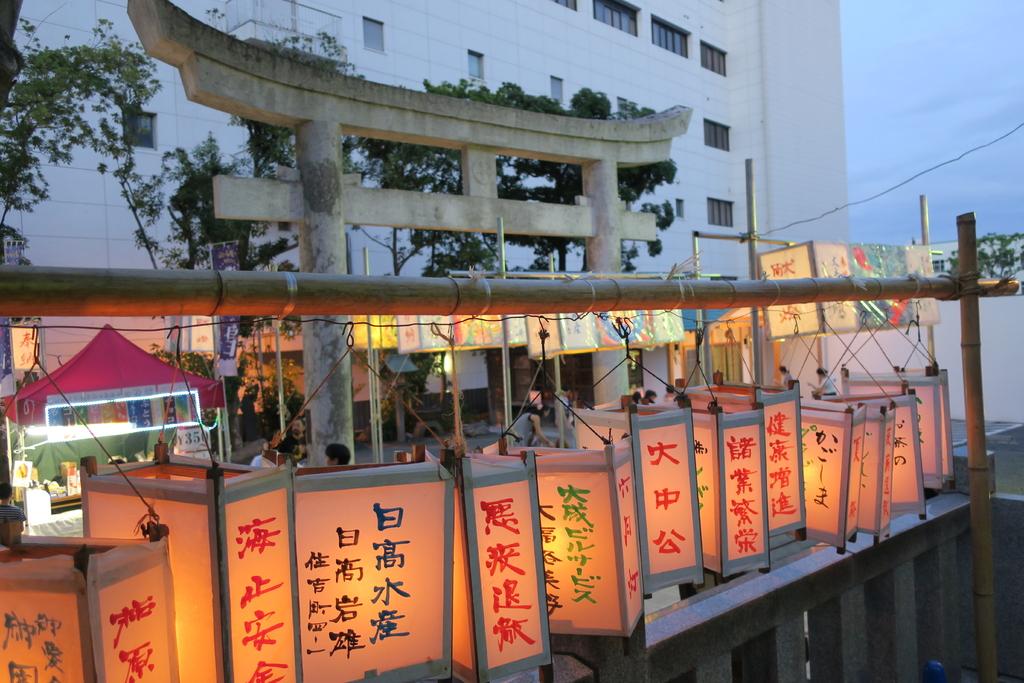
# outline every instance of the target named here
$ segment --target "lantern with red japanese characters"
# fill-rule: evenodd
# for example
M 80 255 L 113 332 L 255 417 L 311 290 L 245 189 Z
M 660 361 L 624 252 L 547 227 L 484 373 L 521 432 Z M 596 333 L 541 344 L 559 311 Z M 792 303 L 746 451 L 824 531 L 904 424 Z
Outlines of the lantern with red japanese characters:
M 453 666 L 456 676 L 466 681 L 489 681 L 551 662 L 545 579 L 546 554 L 542 550 L 535 458 L 531 451 L 520 451 L 518 456 L 469 454 L 459 460 L 462 474 L 460 499 L 456 507 L 456 569 L 454 595 Z
M 923 473 L 918 425 L 916 396 L 913 389 L 907 394 L 881 399 L 870 399 L 862 402 L 866 405 L 884 406 L 894 417 L 891 510 L 893 515 L 908 513 L 918 514 L 923 520 L 925 516 L 925 499 L 923 479 Z
M 641 616 L 643 599 L 632 459 L 627 443 L 623 442 L 616 447 L 608 446 L 600 450 L 536 449 L 541 532 L 545 562 L 547 605 L 551 634 L 572 634 L 629 636 Z
M 794 382 L 793 388 L 782 391 L 768 391 L 758 388 L 754 399 L 763 407 L 765 418 L 765 439 L 767 484 L 769 500 L 769 529 L 772 534 L 801 530 L 805 525 L 804 485 L 803 458 L 803 447 L 801 437 L 801 408 L 799 383 Z
M 878 539 L 888 536 L 891 516 L 892 469 L 895 427 L 894 415 L 883 406 L 866 405 L 863 425 L 864 443 L 863 449 L 857 522 L 858 530 L 870 534 Z
M 451 646 L 454 479 L 445 468 L 432 459 L 427 462 L 300 470 L 295 482 L 296 554 L 303 673 L 305 682 L 349 680 L 377 677 L 396 682 L 450 676 Z

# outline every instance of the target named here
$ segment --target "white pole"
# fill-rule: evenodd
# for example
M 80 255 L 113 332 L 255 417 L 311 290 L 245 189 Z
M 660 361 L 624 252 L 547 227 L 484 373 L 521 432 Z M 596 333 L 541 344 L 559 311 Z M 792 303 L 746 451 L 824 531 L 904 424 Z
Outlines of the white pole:
M 370 413 L 370 426 L 371 449 L 374 463 L 382 463 L 381 422 L 381 417 L 379 399 L 378 358 L 373 341 L 373 325 L 368 325 L 366 330 L 367 348 L 367 364 L 370 369 L 368 373 L 368 394 Z M 364 274 L 370 276 L 370 259 L 368 247 L 363 247 Z M 373 316 L 367 315 L 368 324 L 373 322 Z
M 226 446 L 225 442 L 230 440 L 227 416 L 227 394 L 225 381 L 219 370 L 220 324 L 220 319 L 215 317 L 213 346 L 214 350 L 213 355 L 213 365 L 215 374 L 219 376 L 222 387 L 222 393 L 225 404 L 223 408 L 219 408 L 218 412 L 220 416 L 219 426 L 218 453 L 219 460 L 225 462 L 225 453 Z M 173 384 L 170 391 L 174 391 Z
M 501 319 L 502 339 L 501 357 L 502 371 L 504 429 L 510 428 L 512 420 L 512 405 L 510 367 L 509 334 L 508 319 L 503 315 Z M 507 271 L 504 223 L 502 217 L 498 217 L 497 232 L 499 263 L 499 272 L 501 277 L 505 279 Z
M 746 159 L 745 163 L 748 242 L 749 276 L 752 281 L 760 279 L 757 269 L 757 247 L 758 231 L 753 159 Z M 763 340 L 759 316 L 759 310 L 756 306 L 751 309 L 752 365 L 753 376 L 752 383 L 759 386 L 763 384 L 764 377 L 763 364 Z
M 919 196 L 920 206 L 920 216 L 922 243 L 928 251 L 928 258 L 931 259 L 930 246 L 930 224 L 928 203 L 927 196 L 923 194 Z M 934 327 L 931 325 L 926 326 L 927 338 L 927 349 L 931 359 L 935 359 L 935 344 Z
M 567 448 L 565 416 L 565 409 L 557 399 L 555 403 L 556 411 L 556 420 L 559 437 L 558 446 L 562 448 Z M 553 369 L 554 390 L 557 397 L 561 398 L 562 394 L 561 365 L 561 354 L 552 355 Z M 555 273 L 555 268 L 554 253 L 549 255 L 549 272 Z
M 12 448 L 11 423 L 9 418 L 5 417 L 5 425 L 6 443 L 8 458 L 9 476 L 9 480 L 13 478 L 14 466 L 14 454 Z
M 280 319 L 275 319 L 273 323 L 275 356 L 276 362 L 276 380 L 277 396 L 279 415 L 279 431 L 283 434 L 286 427 L 287 421 L 283 384 L 283 369 L 281 352 Z

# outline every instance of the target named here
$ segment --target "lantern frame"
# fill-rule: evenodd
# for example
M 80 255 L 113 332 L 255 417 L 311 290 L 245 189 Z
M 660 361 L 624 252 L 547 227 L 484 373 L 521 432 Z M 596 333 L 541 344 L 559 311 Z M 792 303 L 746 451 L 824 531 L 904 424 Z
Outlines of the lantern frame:
M 853 460 L 854 422 L 855 410 L 848 406 L 840 411 L 805 408 L 805 411 L 813 411 L 814 419 L 805 420 L 811 425 L 823 424 L 833 429 L 842 429 L 842 436 L 839 455 L 839 489 L 838 496 L 839 504 L 835 510 L 835 529 L 823 529 L 812 526 L 810 516 L 808 515 L 806 533 L 808 539 L 832 545 L 840 552 L 845 552 L 846 542 L 858 533 L 856 525 L 849 527 L 849 507 Z M 859 410 L 858 425 L 863 424 L 863 410 Z M 805 487 L 804 492 L 805 501 L 812 493 Z
M 630 606 L 630 595 L 625 574 L 626 568 L 625 550 L 622 546 L 623 531 L 621 497 L 616 495 L 615 477 L 618 470 L 625 468 L 632 474 L 632 453 L 620 444 L 618 448 L 607 444 L 602 450 L 541 448 L 533 449 L 537 459 L 538 499 L 541 478 L 551 474 L 588 472 L 605 474 L 610 480 L 609 493 L 611 497 L 610 509 L 614 536 L 617 544 L 614 549 L 616 572 L 614 579 L 619 608 L 619 626 L 613 629 L 595 628 L 574 628 L 562 631 L 558 621 L 549 619 L 549 632 L 573 635 L 617 636 L 628 637 L 643 616 L 643 588 L 639 552 L 639 540 L 635 546 L 638 587 L 636 592 L 639 598 L 634 606 Z M 626 500 L 636 519 L 635 480 L 633 490 Z
M 463 528 L 466 534 L 466 555 L 468 564 L 470 595 L 473 623 L 473 649 L 476 667 L 474 672 L 455 671 L 462 676 L 483 682 L 495 680 L 531 668 L 543 666 L 551 663 L 551 653 L 544 566 L 540 527 L 539 499 L 535 453 L 531 450 L 522 452 L 521 457 L 482 455 L 488 461 L 474 460 L 472 453 L 458 460 L 462 476 L 462 502 Z M 527 482 L 530 494 L 529 509 L 531 514 L 529 522 L 534 532 L 534 569 L 537 579 L 537 593 L 534 597 L 537 601 L 540 625 L 539 641 L 542 645 L 542 652 L 528 658 L 493 667 L 488 667 L 486 646 L 480 645 L 487 641 L 484 616 L 483 587 L 480 580 L 483 570 L 480 564 L 478 551 L 480 542 L 475 523 L 469 518 L 468 511 L 477 509 L 479 492 L 491 486 Z M 503 472 L 486 471 L 503 465 L 508 469 Z M 452 669 L 462 669 L 453 660 Z
M 703 584 L 703 552 L 696 480 L 697 472 L 694 449 L 692 408 L 673 409 L 658 411 L 653 414 L 642 415 L 633 407 L 628 414 L 635 483 L 634 496 L 636 500 L 641 566 L 644 590 L 648 593 L 683 583 Z M 644 474 L 646 459 L 642 456 L 640 432 L 645 429 L 654 429 L 664 427 L 680 427 L 684 433 L 685 455 L 685 466 L 688 470 L 687 483 L 690 500 L 689 521 L 694 549 L 694 564 L 665 572 L 653 573 L 651 566 L 651 547 L 653 535 L 649 532 L 646 499 L 646 482 Z
M 766 512 L 768 508 L 766 454 L 764 433 L 764 411 L 759 405 L 757 409 L 739 413 L 727 413 L 716 411 L 717 452 L 718 466 L 719 496 L 721 573 L 724 577 L 755 569 L 770 568 L 769 526 Z M 727 498 L 724 494 L 724 483 L 727 476 L 726 443 L 726 430 L 756 426 L 760 437 L 758 450 L 759 480 L 761 491 L 761 531 L 764 551 L 736 559 L 731 559 L 728 540 L 728 519 Z
M 794 381 L 791 388 L 779 391 L 767 391 L 759 387 L 755 390 L 754 404 L 760 404 L 766 413 L 772 408 L 791 402 L 794 404 L 794 419 L 792 440 L 794 445 L 797 483 L 795 499 L 799 501 L 798 512 L 798 518 L 790 523 L 776 526 L 769 524 L 770 532 L 774 534 L 790 532 L 800 532 L 806 526 L 806 510 L 803 492 L 804 488 L 803 457 L 803 444 L 800 436 L 802 427 L 800 386 L 798 381 Z M 772 464 L 768 461 L 766 471 L 766 478 L 780 468 L 772 468 Z M 769 436 L 766 430 L 763 436 L 766 452 Z
M 442 639 L 441 657 L 436 660 L 374 674 L 374 679 L 386 683 L 394 683 L 450 676 L 452 668 L 452 598 L 454 515 L 454 477 L 433 458 L 420 462 L 365 466 L 359 465 L 324 468 L 309 468 L 308 472 L 298 471 L 294 485 L 295 497 L 305 493 L 348 490 L 444 482 L 444 509 L 439 520 L 443 530 L 444 544 L 442 551 L 442 613 L 440 631 Z M 292 564 L 295 568 L 297 538 L 293 533 Z M 301 650 L 301 637 L 296 635 L 296 646 Z M 296 585 L 292 593 L 298 599 L 299 593 Z M 298 609 L 295 619 L 298 625 Z M 296 624 L 296 634 L 300 630 Z

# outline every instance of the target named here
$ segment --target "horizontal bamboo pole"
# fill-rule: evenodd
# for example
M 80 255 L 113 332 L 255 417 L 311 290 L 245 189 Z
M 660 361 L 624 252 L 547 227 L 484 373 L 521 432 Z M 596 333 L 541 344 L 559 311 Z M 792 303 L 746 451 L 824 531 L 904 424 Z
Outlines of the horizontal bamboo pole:
M 234 271 L 197 271 L 28 267 L 0 267 L 0 316 L 44 316 L 277 315 L 405 314 L 448 315 L 597 312 L 628 309 L 695 309 L 780 306 L 792 303 L 917 298 L 951 299 L 957 296 L 959 285 L 949 277 L 855 278 L 811 278 L 788 280 L 677 280 L 663 281 L 606 279 L 561 281 L 346 276 L 306 273 Z M 980 281 L 982 296 L 998 296 L 1016 293 L 1018 281 Z

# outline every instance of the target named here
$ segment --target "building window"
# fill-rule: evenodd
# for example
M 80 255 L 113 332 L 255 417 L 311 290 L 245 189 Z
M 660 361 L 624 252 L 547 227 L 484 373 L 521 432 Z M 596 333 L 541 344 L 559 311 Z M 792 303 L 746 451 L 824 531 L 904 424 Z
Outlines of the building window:
M 675 201 L 675 213 L 677 219 L 685 219 L 685 204 L 684 199 L 677 198 Z
M 470 50 L 468 52 L 468 67 L 469 75 L 472 79 L 483 80 L 484 78 L 484 54 Z
M 726 74 L 726 52 L 721 50 L 702 41 L 701 44 L 701 66 L 725 77 Z
M 576 0 L 553 0 L 555 3 L 563 6 L 576 11 L 577 7 Z
M 156 114 L 145 112 L 125 113 L 123 117 L 124 134 L 127 141 L 134 147 L 156 149 L 155 136 L 155 126 Z
M 652 42 L 656 45 L 684 57 L 688 57 L 688 32 L 673 26 L 655 17 L 652 17 Z
M 594 18 L 613 27 L 633 35 L 637 35 L 636 16 L 636 10 L 614 0 L 593 0 Z
M 729 144 L 729 127 L 704 118 L 704 133 L 705 145 L 727 151 L 730 149 Z
M 638 105 L 634 102 L 625 98 L 617 97 L 617 111 L 621 114 L 633 114 L 638 111 Z
M 365 17 L 363 17 L 363 28 L 364 48 L 382 52 L 384 51 L 384 23 L 379 21 Z
M 550 80 L 550 97 L 559 102 L 563 102 L 563 79 L 551 75 Z
M 708 197 L 707 202 L 708 224 L 713 225 L 727 227 L 733 227 L 733 202 Z

